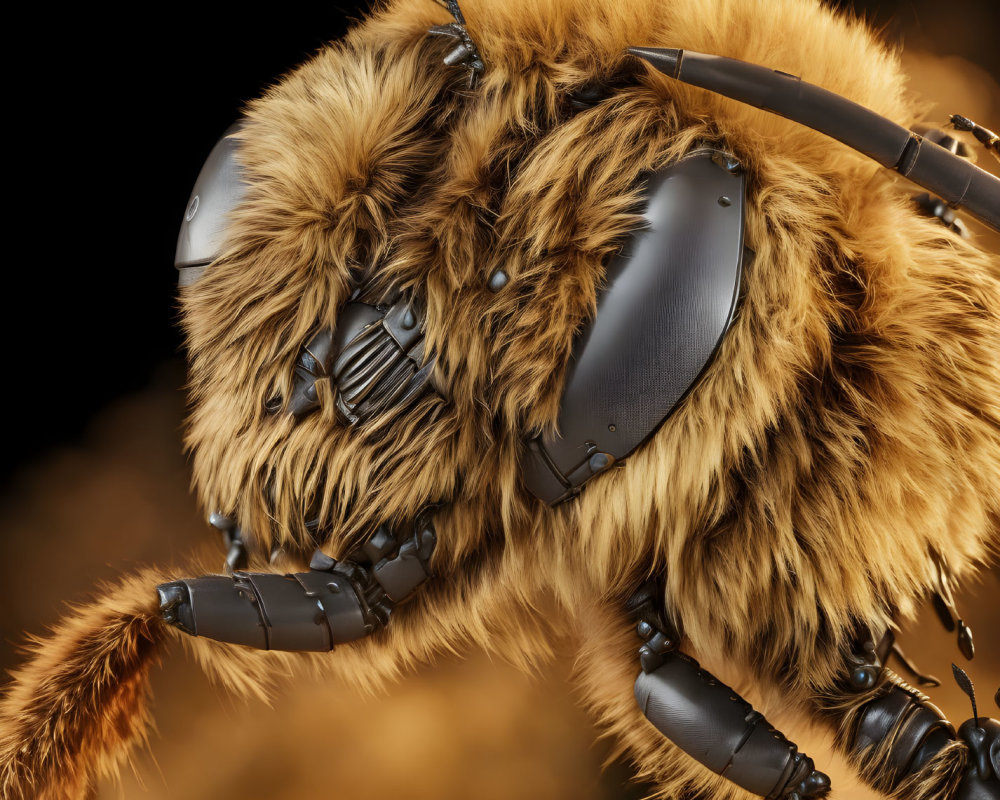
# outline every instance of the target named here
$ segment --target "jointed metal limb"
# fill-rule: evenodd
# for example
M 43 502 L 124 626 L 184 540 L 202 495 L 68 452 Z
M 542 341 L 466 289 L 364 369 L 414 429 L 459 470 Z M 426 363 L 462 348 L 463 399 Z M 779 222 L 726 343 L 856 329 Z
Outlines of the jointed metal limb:
M 663 613 L 655 584 L 646 584 L 629 600 L 628 607 L 638 620 L 637 632 L 646 642 L 638 649 L 642 670 L 635 683 L 635 696 L 644 715 L 664 736 L 697 761 L 745 789 L 769 800 L 799 800 L 824 796 L 830 789 L 829 777 L 814 768 L 813 760 L 804 754 L 737 693 L 700 667 L 698 662 L 678 651 L 680 636 Z
M 380 526 L 365 544 L 340 563 L 317 550 L 312 559 L 309 572 L 283 574 L 234 571 L 231 575 L 212 575 L 176 581 L 158 587 L 162 618 L 189 634 L 267 650 L 306 651 L 329 651 L 336 645 L 364 637 L 386 625 L 394 608 L 409 597 L 430 575 L 429 563 L 437 538 L 429 520 L 420 518 L 414 525 L 413 534 L 400 539 L 386 526 Z

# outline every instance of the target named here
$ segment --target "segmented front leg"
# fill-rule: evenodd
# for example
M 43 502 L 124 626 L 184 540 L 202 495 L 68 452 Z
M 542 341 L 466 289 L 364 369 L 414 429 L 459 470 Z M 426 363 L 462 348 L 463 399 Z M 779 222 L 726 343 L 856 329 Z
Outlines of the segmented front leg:
M 314 554 L 308 572 L 285 574 L 234 571 L 231 576 L 213 575 L 175 581 L 157 587 L 163 619 L 189 634 L 266 650 L 305 651 L 328 651 L 341 644 L 365 637 L 388 624 L 393 609 L 410 597 L 431 574 L 429 564 L 437 539 L 430 520 L 422 517 L 415 522 L 412 535 L 400 539 L 386 526 L 380 526 L 365 544 L 340 563 L 319 551 Z

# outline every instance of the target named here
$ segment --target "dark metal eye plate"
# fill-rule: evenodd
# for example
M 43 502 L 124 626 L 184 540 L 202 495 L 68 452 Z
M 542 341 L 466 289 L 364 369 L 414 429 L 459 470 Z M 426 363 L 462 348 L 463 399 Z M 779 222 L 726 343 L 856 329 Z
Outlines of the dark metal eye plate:
M 199 174 L 184 214 L 176 246 L 175 265 L 179 272 L 179 285 L 186 286 L 195 282 L 214 259 L 220 254 L 228 216 L 244 197 L 246 190 L 243 171 L 237 160 L 237 142 L 232 136 L 242 128 L 242 120 L 228 128 L 214 147 Z
M 606 271 L 606 287 L 598 299 L 597 315 L 575 340 L 557 420 L 558 436 L 550 432 L 528 443 L 524 472 L 527 489 L 550 505 L 574 495 L 585 482 L 633 452 L 672 413 L 711 360 L 730 325 L 736 309 L 744 251 L 743 242 L 745 176 L 738 161 L 729 154 L 704 148 L 651 176 L 647 185 L 644 215 L 648 224 L 633 234 Z

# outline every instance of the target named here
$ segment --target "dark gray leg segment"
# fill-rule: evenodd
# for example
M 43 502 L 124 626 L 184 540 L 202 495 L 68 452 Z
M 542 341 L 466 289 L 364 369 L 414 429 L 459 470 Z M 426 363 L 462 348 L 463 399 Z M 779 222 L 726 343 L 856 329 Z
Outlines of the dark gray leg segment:
M 635 696 L 643 713 L 657 729 L 694 759 L 745 789 L 766 798 L 814 798 L 827 793 L 830 787 L 828 776 L 814 769 L 814 763 L 740 696 L 700 667 L 696 661 L 675 651 L 664 656 L 662 664 L 651 672 L 642 672 L 635 682 Z
M 813 760 L 804 754 L 737 693 L 700 667 L 694 659 L 677 652 L 680 635 L 673 629 L 659 605 L 656 588 L 647 584 L 629 600 L 628 606 L 639 618 L 637 631 L 645 641 L 639 652 L 642 671 L 635 682 L 635 697 L 644 715 L 661 733 L 698 762 L 743 788 L 769 800 L 799 800 L 821 797 L 830 791 L 829 777 L 814 768 Z
M 305 651 L 328 651 L 339 644 L 362 638 L 386 625 L 393 609 L 405 600 L 430 576 L 429 562 L 436 543 L 434 528 L 424 518 L 415 523 L 414 534 L 400 541 L 383 525 L 365 544 L 341 563 L 317 551 L 307 572 L 290 574 L 235 572 L 231 576 L 212 575 L 172 582 L 157 587 L 163 619 L 190 634 L 266 650 Z

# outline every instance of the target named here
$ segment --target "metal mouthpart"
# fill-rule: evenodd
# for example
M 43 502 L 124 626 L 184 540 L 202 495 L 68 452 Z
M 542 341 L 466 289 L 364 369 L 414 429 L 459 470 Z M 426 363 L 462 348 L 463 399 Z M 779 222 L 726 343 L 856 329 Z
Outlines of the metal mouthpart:
M 423 311 L 411 298 L 403 297 L 386 309 L 357 302 L 351 303 L 343 310 L 335 333 L 337 354 L 330 371 L 336 394 L 336 406 L 345 419 L 353 425 L 375 417 L 392 407 L 405 405 L 422 392 L 429 382 L 434 363 L 433 359 L 426 362 L 424 358 Z
M 349 302 L 341 311 L 335 329 L 322 328 L 304 345 L 295 366 L 291 393 L 286 402 L 277 397 L 266 406 L 273 414 L 283 408 L 299 420 L 320 407 L 318 384 L 329 380 L 335 397 L 335 405 L 342 418 L 352 426 L 367 421 L 395 407 L 404 406 L 421 394 L 431 381 L 434 364 L 434 358 L 424 359 L 424 309 L 412 296 L 400 295 L 389 305 L 373 305 L 359 301 Z

